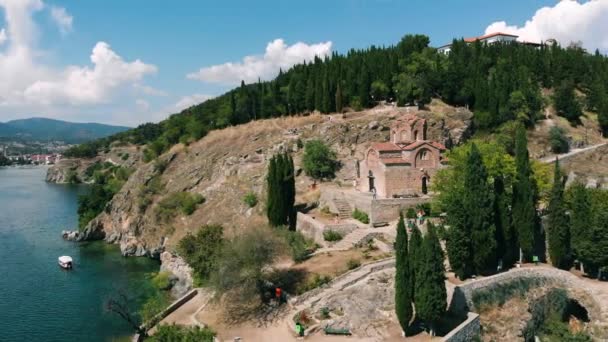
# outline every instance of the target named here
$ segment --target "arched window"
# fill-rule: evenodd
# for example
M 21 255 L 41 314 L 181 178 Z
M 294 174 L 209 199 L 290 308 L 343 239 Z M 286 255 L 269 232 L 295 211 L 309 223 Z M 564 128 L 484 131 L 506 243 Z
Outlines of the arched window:
M 413 139 L 414 141 L 418 141 L 418 132 L 416 129 L 413 133 Z

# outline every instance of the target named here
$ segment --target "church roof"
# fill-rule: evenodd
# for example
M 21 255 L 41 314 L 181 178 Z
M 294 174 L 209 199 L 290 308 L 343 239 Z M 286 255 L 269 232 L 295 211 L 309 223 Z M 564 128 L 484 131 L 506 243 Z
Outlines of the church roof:
M 393 143 L 389 142 L 376 142 L 371 145 L 371 148 L 376 150 L 380 152 L 383 151 L 401 151 L 402 149 L 401 147 Z

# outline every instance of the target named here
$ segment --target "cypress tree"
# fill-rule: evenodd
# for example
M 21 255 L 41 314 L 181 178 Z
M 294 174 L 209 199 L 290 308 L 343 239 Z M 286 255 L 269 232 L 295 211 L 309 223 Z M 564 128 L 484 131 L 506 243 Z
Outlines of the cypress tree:
M 584 264 L 590 261 L 588 253 L 593 243 L 590 226 L 592 228 L 592 210 L 591 199 L 588 188 L 587 190 L 583 184 L 578 182 L 572 185 L 572 198 L 570 206 L 571 212 L 571 244 L 574 255 L 581 263 L 584 269 Z
M 493 214 L 493 200 L 491 191 L 487 181 L 488 176 L 479 151 L 476 145 L 472 144 L 466 163 L 464 179 L 464 195 L 462 199 L 462 210 L 464 210 L 465 223 L 469 228 L 471 232 L 471 242 L 470 246 L 471 250 L 474 271 L 479 274 L 489 270 L 495 267 L 496 253 L 496 247 L 495 230 Z
M 267 178 L 267 217 L 270 225 L 275 226 L 280 225 L 277 204 L 279 199 L 280 193 L 277 171 L 277 157 L 275 154 L 270 160 Z
M 404 333 L 407 329 L 412 316 L 412 278 L 410 272 L 411 270 L 408 252 L 408 240 L 403 215 L 401 213 L 397 227 L 397 235 L 395 244 L 396 256 L 395 292 L 395 311 L 401 327 Z
M 412 279 L 412 291 L 411 298 L 414 299 L 415 297 L 415 292 L 417 288 L 424 286 L 424 284 L 420 284 L 416 275 L 420 268 L 420 263 L 422 259 L 423 239 L 422 234 L 415 224 L 412 229 L 409 245 L 409 252 L 410 276 Z
M 519 126 L 516 133 L 515 149 L 516 169 L 516 174 L 513 186 L 513 201 L 512 208 L 513 224 L 517 229 L 518 243 L 524 260 L 530 260 L 534 252 L 536 227 L 538 220 L 536 212 L 536 189 L 532 177 L 532 171 L 530 165 L 527 144 L 526 132 L 524 126 Z
M 556 158 L 554 174 L 554 181 L 551 193 L 548 209 L 548 232 L 549 252 L 550 260 L 554 266 L 565 269 L 569 268 L 570 240 L 569 231 L 569 225 L 568 218 L 563 201 L 563 194 L 564 188 L 563 177 L 559 165 L 559 160 Z
M 417 273 L 417 283 L 423 286 L 417 287 L 415 293 L 415 299 L 416 317 L 427 323 L 430 328 L 431 335 L 434 335 L 434 328 L 436 324 L 445 312 L 447 305 L 447 294 L 445 284 L 444 255 L 433 225 L 429 223 L 428 228 L 428 232 L 424 238 L 422 253 L 422 259 L 419 264 L 421 269 Z
M 336 111 L 336 112 L 341 113 L 343 108 L 343 97 L 340 82 L 338 82 L 336 91 L 335 95 Z
M 464 280 L 473 274 L 472 249 L 471 231 L 465 216 L 466 214 L 460 201 L 464 196 L 461 191 L 448 194 L 454 197 L 447 202 L 446 213 L 447 211 L 447 222 L 450 228 L 448 234 L 446 244 L 450 267 L 457 277 Z
M 293 160 L 290 154 L 285 154 L 285 161 L 284 190 L 285 192 L 284 196 L 285 204 L 285 216 L 290 229 L 295 231 L 296 225 L 296 213 L 294 208 L 295 200 L 295 176 Z
M 497 256 L 497 261 L 502 260 L 504 267 L 510 267 L 515 263 L 517 256 L 517 239 L 515 231 L 511 221 L 511 214 L 509 208 L 510 199 L 505 190 L 504 180 L 502 176 L 494 177 L 494 219 L 496 230 Z

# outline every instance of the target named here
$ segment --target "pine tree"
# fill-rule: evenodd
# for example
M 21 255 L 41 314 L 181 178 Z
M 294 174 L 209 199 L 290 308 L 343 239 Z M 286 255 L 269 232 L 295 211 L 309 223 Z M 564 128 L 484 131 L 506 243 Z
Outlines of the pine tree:
M 338 82 L 336 91 L 335 95 L 336 111 L 336 112 L 341 113 L 343 108 L 343 97 L 340 82 Z
M 403 216 L 401 213 L 397 227 L 397 235 L 395 244 L 396 256 L 395 292 L 395 311 L 401 327 L 404 332 L 407 330 L 410 321 L 412 317 L 412 278 L 410 273 L 411 269 L 410 262 L 410 255 L 408 255 L 408 239 Z
M 554 174 L 554 181 L 548 208 L 548 232 L 549 254 L 552 264 L 557 267 L 565 269 L 569 268 L 570 243 L 569 222 L 565 207 L 563 201 L 563 196 L 564 188 L 563 177 L 559 165 L 559 160 L 556 158 Z
M 488 176 L 479 151 L 476 145 L 472 144 L 467 160 L 465 171 L 464 184 L 464 195 L 462 199 L 462 208 L 464 211 L 465 223 L 469 228 L 471 232 L 471 251 L 474 271 L 479 274 L 495 268 L 496 252 L 496 247 L 495 230 L 493 212 L 493 200 L 490 188 L 487 182 Z
M 409 243 L 409 253 L 410 275 L 412 278 L 412 291 L 411 298 L 414 299 L 415 297 L 415 292 L 417 288 L 424 286 L 424 284 L 420 284 L 416 275 L 420 268 L 421 268 L 420 264 L 423 258 L 422 254 L 423 246 L 423 238 L 421 233 L 415 224 L 412 228 L 411 237 Z
M 521 125 L 517 130 L 516 135 L 515 148 L 516 170 L 516 175 L 513 187 L 513 202 L 512 207 L 513 225 L 517 228 L 518 242 L 524 260 L 530 260 L 534 253 L 536 229 L 538 222 L 538 218 L 536 212 L 536 188 L 532 176 L 527 145 L 527 140 L 525 128 Z
M 433 225 L 429 223 L 428 232 L 424 238 L 423 244 L 423 248 L 421 253 L 423 257 L 420 263 L 420 269 L 417 273 L 417 284 L 423 285 L 416 288 L 415 295 L 415 301 L 416 317 L 426 322 L 430 328 L 431 335 L 434 335 L 434 328 L 436 324 L 446 311 L 447 303 L 447 294 L 445 284 L 444 255 Z
M 597 109 L 598 121 L 604 137 L 608 137 L 608 92 L 600 101 L 597 107 Z
M 570 80 L 566 80 L 559 86 L 555 90 L 554 98 L 553 96 L 556 111 L 558 115 L 564 117 L 573 123 L 580 123 L 580 118 L 583 114 L 581 106 L 576 96 L 575 91 L 575 86 L 574 82 Z

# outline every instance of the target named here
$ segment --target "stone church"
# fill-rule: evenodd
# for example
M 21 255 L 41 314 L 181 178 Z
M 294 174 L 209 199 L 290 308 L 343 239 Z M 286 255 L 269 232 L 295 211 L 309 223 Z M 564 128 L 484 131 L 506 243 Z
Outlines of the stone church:
M 426 135 L 427 127 L 426 120 L 410 114 L 406 114 L 395 120 L 390 129 L 390 142 L 374 142 L 366 152 L 365 160 L 357 163 L 357 187 L 360 192 L 373 192 L 374 188 L 378 198 L 393 198 L 418 196 L 426 193 L 435 174 L 447 162 L 441 154 L 446 150 L 445 146 L 437 142 L 428 140 Z

